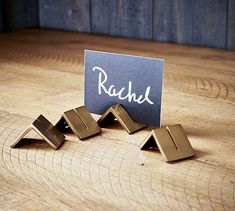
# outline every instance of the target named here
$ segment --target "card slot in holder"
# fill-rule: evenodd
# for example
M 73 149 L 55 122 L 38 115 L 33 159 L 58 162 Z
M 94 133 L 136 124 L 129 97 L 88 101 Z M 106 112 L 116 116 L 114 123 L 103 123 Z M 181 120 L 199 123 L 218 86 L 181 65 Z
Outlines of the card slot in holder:
M 82 106 L 77 108 L 64 112 L 64 113 L 61 118 L 56 125 L 57 128 L 62 131 L 65 132 L 70 129 L 71 129 L 74 134 L 81 140 L 97 134 L 101 133 L 101 129 L 100 127 L 91 115 L 87 110 L 85 106 Z
M 168 126 L 152 130 L 140 146 L 140 150 L 145 150 L 151 148 L 158 148 L 165 159 L 167 161 L 173 161 L 183 159 L 189 157 L 194 156 L 194 151 L 181 125 L 180 124 L 176 125 Z

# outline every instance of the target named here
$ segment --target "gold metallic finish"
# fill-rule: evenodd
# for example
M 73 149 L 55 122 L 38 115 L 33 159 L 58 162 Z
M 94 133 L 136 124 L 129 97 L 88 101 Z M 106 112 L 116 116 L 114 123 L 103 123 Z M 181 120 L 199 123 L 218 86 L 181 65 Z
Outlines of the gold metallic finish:
M 123 106 L 119 104 L 118 104 L 109 108 L 102 116 L 98 121 L 98 123 L 101 127 L 105 127 L 106 124 L 111 122 L 117 119 L 124 129 L 130 134 L 135 132 L 145 127 L 146 127 L 146 125 L 134 122 Z
M 62 131 L 65 131 L 70 128 L 79 139 L 84 139 L 97 134 L 101 133 L 101 129 L 100 127 L 91 115 L 87 110 L 85 106 L 82 106 L 65 112 L 64 113 L 61 118 L 56 125 L 57 128 Z
M 64 141 L 65 140 L 65 136 L 59 131 L 42 115 L 40 115 L 36 120 L 25 129 L 17 138 L 14 143 L 13 142 L 11 146 L 12 148 L 14 147 L 18 144 L 29 131 L 33 130 L 41 137 L 50 145 L 55 149 L 58 149 Z
M 152 130 L 149 135 L 143 142 L 140 147 L 141 151 L 149 148 L 158 148 L 163 156 L 167 161 L 173 161 L 193 156 L 194 152 L 192 147 L 181 125 L 179 124 L 177 125 L 176 125 L 164 127 L 157 129 Z

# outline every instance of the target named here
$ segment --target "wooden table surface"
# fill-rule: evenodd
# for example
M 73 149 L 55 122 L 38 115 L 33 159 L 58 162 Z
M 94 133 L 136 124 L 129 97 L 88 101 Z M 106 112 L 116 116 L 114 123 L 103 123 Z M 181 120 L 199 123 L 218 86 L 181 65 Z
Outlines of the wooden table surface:
M 29 29 L 0 35 L 0 210 L 183 210 L 235 210 L 235 52 L 170 44 L 156 43 L 148 41 L 141 41 L 58 31 Z M 149 127 L 130 136 L 116 123 L 103 130 L 102 134 L 82 142 L 72 135 L 67 135 L 67 140 L 59 150 L 54 150 L 46 143 L 40 140 L 27 142 L 20 147 L 13 149 L 9 146 L 28 124 L 41 113 L 54 123 L 58 120 L 64 111 L 83 105 L 83 82 L 84 78 L 83 63 L 84 49 L 91 49 L 155 57 L 166 59 L 163 94 L 163 125 L 180 123 L 184 128 L 196 153 L 195 157 L 171 164 L 166 163 L 159 152 L 139 151 L 139 145 L 149 132 Z

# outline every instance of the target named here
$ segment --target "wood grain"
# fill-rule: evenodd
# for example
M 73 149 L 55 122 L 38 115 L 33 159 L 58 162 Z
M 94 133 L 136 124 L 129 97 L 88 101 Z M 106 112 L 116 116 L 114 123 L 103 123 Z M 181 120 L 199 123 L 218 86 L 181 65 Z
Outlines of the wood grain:
M 111 1 L 107 0 L 92 0 L 92 8 L 91 12 L 92 20 L 92 32 L 96 34 L 106 34 L 114 36 L 119 36 L 136 38 L 143 39 L 152 39 L 152 1 L 146 0 L 127 0 L 129 1 L 121 0 L 115 0 Z
M 221 0 L 178 0 L 174 1 L 168 0 L 154 0 L 154 39 L 160 41 L 174 42 L 179 43 L 203 46 L 207 47 L 226 48 L 227 10 L 227 1 Z
M 91 32 L 90 17 L 90 1 L 88 0 L 69 0 L 65 1 L 61 0 L 39 0 L 39 7 L 40 25 L 41 27 L 50 28 L 54 28 L 59 29 L 76 31 L 85 32 Z
M 0 209 L 5 210 L 75 210 L 79 209 L 84 210 L 222 210 L 235 210 L 235 153 L 235 115 L 235 53 L 220 50 L 133 40 L 55 31 L 49 30 L 25 30 L 0 35 L 0 178 Z M 157 57 L 166 59 L 163 93 L 163 125 L 168 125 L 181 123 L 196 153 L 195 157 L 171 164 L 166 163 L 158 151 L 139 151 L 139 145 L 148 134 L 151 128 L 145 129 L 129 136 L 118 123 L 105 128 L 100 136 L 93 137 L 83 142 L 77 140 L 75 134 L 67 135 L 67 140 L 58 151 L 54 151 L 47 143 L 40 141 L 29 142 L 16 149 L 11 149 L 10 145 L 29 123 L 41 113 L 47 117 L 51 122 L 56 123 L 64 111 L 74 108 L 83 104 L 83 54 L 85 48 L 90 49 Z M 34 138 L 34 133 L 29 136 Z

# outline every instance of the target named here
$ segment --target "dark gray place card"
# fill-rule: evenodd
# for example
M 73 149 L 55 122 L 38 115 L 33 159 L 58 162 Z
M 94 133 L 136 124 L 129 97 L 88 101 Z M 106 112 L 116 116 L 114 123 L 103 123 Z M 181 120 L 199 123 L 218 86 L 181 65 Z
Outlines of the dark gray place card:
M 104 52 L 85 50 L 85 104 L 89 112 L 98 114 L 102 114 L 111 106 L 118 104 L 122 104 L 133 119 L 134 121 L 148 125 L 160 127 L 161 107 L 162 83 L 164 64 L 164 60 L 152 58 Z

